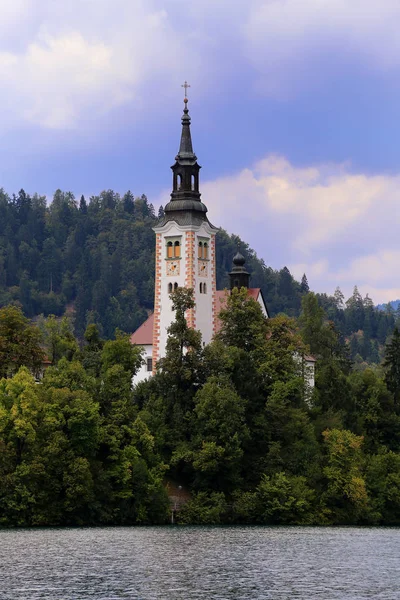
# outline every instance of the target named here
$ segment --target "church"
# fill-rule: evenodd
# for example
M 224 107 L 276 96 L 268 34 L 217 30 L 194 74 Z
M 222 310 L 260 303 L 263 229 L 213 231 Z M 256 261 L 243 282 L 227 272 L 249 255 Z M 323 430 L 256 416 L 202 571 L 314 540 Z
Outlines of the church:
M 172 166 L 173 178 L 171 198 L 164 210 L 164 215 L 154 228 L 156 240 L 155 289 L 154 311 L 148 318 L 130 337 L 132 344 L 142 346 L 144 350 L 144 363 L 132 382 L 136 384 L 154 374 L 157 362 L 165 355 L 167 339 L 167 330 L 174 318 L 170 296 L 171 292 L 179 287 L 193 288 L 195 307 L 189 310 L 187 316 L 188 325 L 200 331 L 204 345 L 209 344 L 219 328 L 218 314 L 225 303 L 230 290 L 216 290 L 216 260 L 215 247 L 217 228 L 208 219 L 206 206 L 201 199 L 199 178 L 200 166 L 193 150 L 187 97 L 185 97 L 182 121 L 182 130 L 179 151 Z M 238 252 L 233 259 L 233 266 L 230 275 L 230 289 L 244 287 L 248 289 L 248 295 L 259 303 L 265 318 L 269 317 L 268 310 L 260 288 L 249 288 L 250 276 L 245 267 L 245 258 Z

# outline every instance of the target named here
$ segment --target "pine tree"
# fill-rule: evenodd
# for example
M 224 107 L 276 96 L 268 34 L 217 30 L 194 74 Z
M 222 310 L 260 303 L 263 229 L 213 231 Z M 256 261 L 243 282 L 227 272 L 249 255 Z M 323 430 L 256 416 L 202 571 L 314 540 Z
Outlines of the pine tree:
M 400 301 L 399 304 L 397 306 L 395 314 L 395 320 L 397 325 L 400 325 Z
M 294 293 L 293 284 L 293 279 L 289 270 L 286 266 L 280 270 L 279 275 L 279 282 L 278 291 L 280 295 L 286 297 L 290 297 Z
M 370 298 L 368 292 L 363 300 L 363 304 L 365 308 L 374 308 L 374 303 L 372 299 Z
M 123 207 L 125 212 L 129 214 L 133 214 L 134 212 L 134 198 L 133 194 L 129 191 L 123 196 Z
M 340 288 L 341 287 L 336 287 L 334 294 L 334 300 L 335 304 L 338 309 L 344 309 L 344 296 Z
M 399 328 L 395 327 L 391 341 L 386 346 L 384 365 L 385 371 L 385 380 L 388 388 L 394 395 L 396 403 L 399 403 L 400 399 L 400 333 Z
M 84 195 L 81 195 L 79 206 L 79 210 L 81 214 L 87 214 L 87 204 Z
M 309 293 L 310 290 L 307 278 L 305 272 L 302 277 L 300 286 L 300 290 L 302 294 L 306 294 Z
M 364 318 L 364 305 L 362 297 L 360 294 L 357 286 L 354 286 L 353 295 L 346 301 L 347 315 L 347 319 L 348 333 L 356 332 L 363 328 Z

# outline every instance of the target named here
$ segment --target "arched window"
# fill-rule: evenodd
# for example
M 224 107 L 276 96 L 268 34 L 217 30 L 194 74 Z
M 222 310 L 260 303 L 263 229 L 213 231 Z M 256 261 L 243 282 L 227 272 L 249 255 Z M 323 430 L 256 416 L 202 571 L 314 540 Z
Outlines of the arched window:
M 177 189 L 180 190 L 182 189 L 182 176 L 183 175 L 179 174 L 177 176 Z
M 180 243 L 179 241 L 175 241 L 174 248 L 174 256 L 177 258 L 181 257 L 180 256 Z
M 174 284 L 174 290 L 177 290 L 178 288 L 178 284 L 176 281 Z
M 168 286 L 168 293 L 172 293 L 173 289 L 172 283 L 169 283 Z
M 173 244 L 170 240 L 167 244 L 167 258 L 173 258 Z
M 199 288 L 200 286 L 200 293 L 203 293 L 203 284 L 201 281 Z
M 238 280 L 234 280 L 234 287 L 238 288 L 239 286 L 239 282 Z
M 193 175 L 191 175 L 191 190 L 194 191 L 195 191 L 195 176 Z
M 203 244 L 200 240 L 198 247 L 198 258 L 201 259 L 203 258 Z
M 207 283 L 203 283 L 203 293 L 205 294 L 207 293 L 206 284 Z
M 204 243 L 203 252 L 203 257 L 204 259 L 208 259 L 208 246 L 207 242 Z

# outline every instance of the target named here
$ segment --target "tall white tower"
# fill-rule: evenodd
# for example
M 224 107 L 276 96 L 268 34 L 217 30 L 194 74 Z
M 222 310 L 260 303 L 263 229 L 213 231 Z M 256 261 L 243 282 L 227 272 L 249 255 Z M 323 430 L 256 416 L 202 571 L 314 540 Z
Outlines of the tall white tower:
M 156 260 L 153 347 L 153 370 L 159 359 L 165 355 L 168 328 L 174 318 L 174 314 L 169 294 L 178 287 L 192 288 L 194 292 L 195 308 L 188 311 L 186 318 L 189 326 L 201 331 L 203 343 L 207 344 L 211 341 L 215 328 L 216 286 L 215 251 L 215 237 L 217 230 L 208 220 L 206 206 L 200 201 L 199 180 L 200 167 L 197 162 L 197 158 L 193 151 L 190 128 L 190 118 L 187 106 L 188 101 L 185 96 L 182 120 L 182 131 L 179 151 L 171 168 L 173 172 L 173 189 L 170 202 L 164 207 L 165 215 L 154 229 L 156 236 Z

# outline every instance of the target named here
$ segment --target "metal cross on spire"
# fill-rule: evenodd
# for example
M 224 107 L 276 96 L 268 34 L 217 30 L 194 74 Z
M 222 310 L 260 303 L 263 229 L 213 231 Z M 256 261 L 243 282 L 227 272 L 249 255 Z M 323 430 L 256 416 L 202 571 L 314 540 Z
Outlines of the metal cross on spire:
M 186 104 L 187 102 L 187 89 L 191 87 L 187 82 L 186 80 L 183 85 L 181 85 L 185 90 L 185 98 L 184 100 Z

